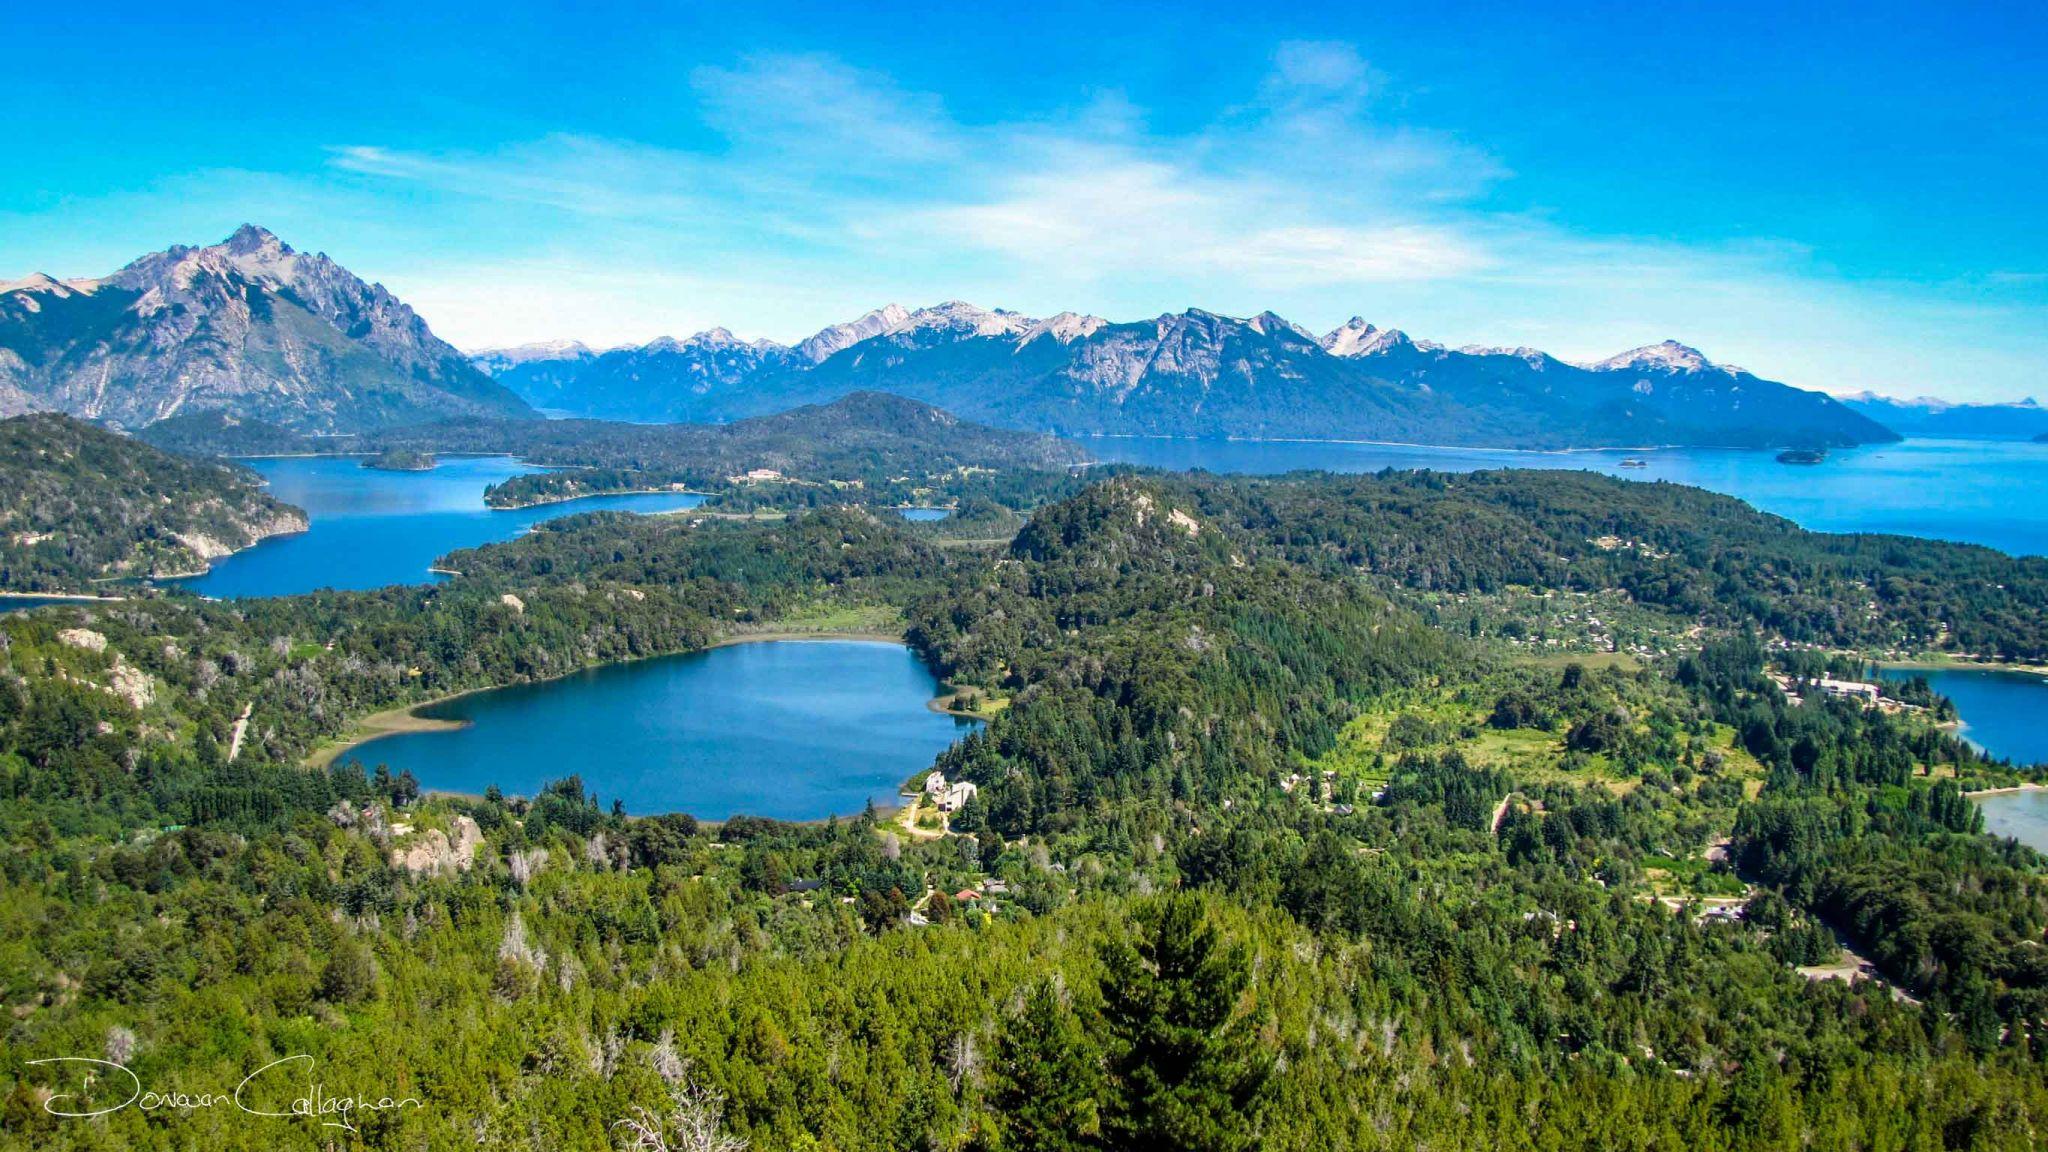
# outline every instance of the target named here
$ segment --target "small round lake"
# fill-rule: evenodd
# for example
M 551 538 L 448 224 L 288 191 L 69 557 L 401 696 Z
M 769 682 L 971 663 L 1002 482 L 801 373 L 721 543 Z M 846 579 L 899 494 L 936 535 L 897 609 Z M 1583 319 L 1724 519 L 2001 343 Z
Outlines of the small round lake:
M 278 596 L 329 588 L 355 590 L 432 581 L 432 563 L 450 551 L 510 539 L 540 521 L 592 511 L 619 510 L 648 513 L 688 509 L 702 502 L 701 496 L 684 493 L 631 494 L 590 498 L 515 510 L 494 510 L 484 504 L 484 489 L 512 477 L 539 470 L 505 457 L 444 457 L 433 470 L 400 473 L 364 468 L 357 459 L 345 457 L 293 457 L 244 461 L 266 479 L 268 494 L 307 510 L 311 527 L 306 533 L 273 539 L 215 562 L 207 574 L 180 582 L 195 592 L 212 597 Z
M 414 773 L 425 789 L 475 794 L 495 784 L 508 794 L 532 796 L 547 782 L 577 773 L 606 806 L 616 797 L 635 815 L 684 812 L 710 820 L 745 814 L 792 821 L 856 814 L 869 802 L 893 804 L 900 785 L 980 722 L 935 712 L 927 706 L 940 686 L 923 664 L 900 643 L 848 640 L 746 642 L 696 653 L 597 668 L 562 679 L 471 694 L 420 709 L 421 716 L 467 723 L 461 730 L 407 733 L 380 738 L 351 749 L 345 756 Z

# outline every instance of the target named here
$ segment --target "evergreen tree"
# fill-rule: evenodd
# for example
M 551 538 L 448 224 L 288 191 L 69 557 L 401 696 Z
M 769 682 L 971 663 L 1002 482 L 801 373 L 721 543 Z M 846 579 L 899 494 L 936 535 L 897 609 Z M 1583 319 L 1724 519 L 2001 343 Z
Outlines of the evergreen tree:
M 1070 1152 L 1097 1147 L 1099 1131 L 1097 1097 L 1101 1084 L 1100 1058 L 1069 1004 L 1056 976 L 1037 983 L 1018 1013 L 1006 1020 L 999 1035 L 992 1070 L 993 1085 L 989 1101 L 998 1125 L 994 1146 L 1007 1152 Z
M 1141 915 L 1136 941 L 1118 940 L 1104 950 L 1103 1011 L 1111 1036 L 1103 1129 L 1106 1147 L 1133 1152 L 1223 1152 L 1255 1146 L 1255 1129 L 1250 1110 L 1268 1072 L 1267 1058 L 1259 1048 L 1249 1018 L 1237 1010 L 1249 981 L 1249 962 L 1241 949 L 1223 946 L 1198 897 L 1179 892 Z

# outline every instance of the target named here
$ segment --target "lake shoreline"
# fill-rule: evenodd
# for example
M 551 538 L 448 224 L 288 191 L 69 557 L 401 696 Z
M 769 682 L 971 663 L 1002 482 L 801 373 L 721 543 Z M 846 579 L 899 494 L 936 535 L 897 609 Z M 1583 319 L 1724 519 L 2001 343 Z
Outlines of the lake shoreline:
M 638 488 L 606 489 L 514 503 L 492 503 L 486 500 L 485 507 L 492 511 L 516 511 L 549 506 L 600 497 L 644 495 L 693 495 L 708 499 L 719 494 L 686 488 L 671 487 L 644 487 Z M 659 514 L 677 514 L 691 509 L 681 509 L 673 512 Z
M 2004 672 L 2019 675 L 2048 677 L 2048 664 L 2020 662 L 2005 662 L 1929 655 L 1904 661 L 1879 660 L 1874 662 L 1881 671 L 1931 671 Z
M 448 720 L 418 715 L 419 711 L 471 696 L 521 686 L 545 684 L 599 669 L 697 654 L 748 643 L 848 641 L 908 646 L 902 633 L 890 634 L 869 629 L 840 631 L 811 630 L 784 630 L 728 634 L 699 647 L 589 665 L 540 679 L 466 689 L 368 714 L 353 722 L 346 734 L 320 744 L 301 760 L 306 769 L 325 769 L 356 751 L 385 737 L 408 733 L 459 731 L 471 726 L 469 721 Z M 927 700 L 926 707 L 934 712 L 971 719 L 987 719 L 976 714 L 953 711 L 943 706 L 946 695 Z
M 2048 785 L 2030 782 L 2021 784 L 1969 791 L 1964 793 L 1965 797 L 1973 798 L 1989 796 L 2019 794 L 2031 792 L 2048 792 Z
M 123 603 L 129 598 L 87 593 L 0 591 L 0 600 L 42 600 L 84 603 Z
M 937 719 L 951 695 L 931 699 L 936 680 L 898 633 L 877 628 L 878 621 L 848 621 L 843 630 L 771 629 L 723 635 L 701 648 L 591 666 L 579 672 L 595 672 L 675 656 L 713 656 L 716 650 L 750 644 L 781 644 L 777 651 L 698 666 L 692 659 L 632 677 L 649 685 L 692 685 L 685 695 L 665 695 L 655 702 L 667 719 L 647 719 L 640 710 L 608 708 L 610 680 L 565 674 L 573 713 L 559 710 L 524 721 L 517 738 L 478 758 L 467 744 L 436 750 L 440 735 L 380 754 L 368 744 L 396 734 L 469 730 L 486 733 L 509 715 L 528 716 L 524 694 L 452 710 L 435 707 L 471 695 L 542 683 L 538 681 L 471 689 L 365 715 L 344 736 L 306 759 L 310 768 L 353 760 L 413 771 L 429 796 L 468 805 L 495 783 L 510 797 L 537 797 L 549 780 L 568 772 L 564 758 L 536 758 L 525 753 L 573 731 L 573 742 L 562 746 L 569 759 L 597 746 L 611 749 L 589 763 L 614 763 L 630 782 L 605 791 L 638 798 L 633 819 L 685 813 L 709 829 L 743 813 L 797 825 L 849 819 L 870 807 L 884 821 L 901 809 L 901 776 L 913 762 L 923 772 L 938 753 L 971 727 L 954 719 Z M 901 688 L 922 685 L 922 694 L 885 693 L 891 726 L 907 726 L 925 736 L 899 750 L 916 754 L 876 760 L 889 779 L 809 793 L 803 786 L 786 798 L 743 781 L 767 780 L 793 764 L 770 770 L 774 750 L 789 740 L 806 749 L 802 763 L 830 763 L 837 748 L 856 764 L 870 753 L 857 727 L 851 744 L 841 749 L 827 710 L 791 729 L 779 703 L 793 690 L 801 696 L 813 673 L 825 698 L 853 681 L 868 682 L 862 668 L 901 668 Z M 734 763 L 738 775 L 715 773 L 703 779 L 667 753 L 669 735 L 693 747 L 689 718 L 671 732 L 681 714 L 705 710 L 713 733 L 733 724 L 757 724 L 750 717 L 773 714 L 784 729 Z M 705 690 L 716 696 L 733 673 L 737 704 L 687 694 Z M 807 642 L 814 654 L 800 654 L 792 646 Z
M 1766 452 L 1780 450 L 1783 446 L 1689 444 L 1670 443 L 1628 446 L 1616 445 L 1544 448 L 1342 438 L 1223 436 L 1179 436 L 1167 434 L 1117 433 L 1049 433 L 1065 440 L 1145 440 L 1178 443 L 1284 444 L 1339 445 L 1486 453 L 1568 456 L 1601 453 L 1637 453 L 1667 451 L 1711 451 Z M 1876 441 L 1847 446 L 1851 448 L 1872 447 L 1901 442 L 1902 438 L 1891 441 Z M 1119 462 L 1115 461 L 1091 461 L 1096 464 Z

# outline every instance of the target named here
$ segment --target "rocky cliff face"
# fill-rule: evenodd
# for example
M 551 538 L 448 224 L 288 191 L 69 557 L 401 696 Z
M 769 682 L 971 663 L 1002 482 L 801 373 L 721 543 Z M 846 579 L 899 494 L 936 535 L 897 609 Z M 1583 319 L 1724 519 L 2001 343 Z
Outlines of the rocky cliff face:
M 0 290 L 0 415 L 54 409 L 132 430 L 187 411 L 222 410 L 306 432 L 347 432 L 458 415 L 516 416 L 530 413 L 529 407 L 433 334 L 422 318 L 381 286 L 364 282 L 324 255 L 299 253 L 262 228 L 246 225 L 222 243 L 198 248 L 179 246 L 140 258 L 105 279 L 64 281 L 35 276 Z

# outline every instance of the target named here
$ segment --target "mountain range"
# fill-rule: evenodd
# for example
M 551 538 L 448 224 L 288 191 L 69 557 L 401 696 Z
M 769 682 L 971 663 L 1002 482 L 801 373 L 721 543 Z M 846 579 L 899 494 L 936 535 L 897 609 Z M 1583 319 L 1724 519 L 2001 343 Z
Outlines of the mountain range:
M 602 352 L 569 340 L 464 354 L 442 341 L 408 305 L 321 254 L 301 254 L 264 229 L 246 224 L 221 244 L 148 254 L 105 279 L 60 281 L 43 274 L 0 286 L 0 415 L 54 409 L 132 431 L 174 417 L 213 413 L 301 434 L 355 433 L 459 417 L 530 418 L 536 406 L 553 414 L 641 422 L 726 422 L 871 390 L 909 397 L 988 425 L 1071 434 L 1357 439 L 1534 448 L 1689 444 L 1824 447 L 1896 439 L 1883 423 L 1822 395 L 1766 380 L 1669 340 L 1592 364 L 1573 364 L 1531 348 L 1447 348 L 1357 319 L 1320 336 L 1271 312 L 1244 319 L 1194 309 L 1129 323 L 1069 312 L 1038 318 L 954 302 L 913 310 L 891 304 L 792 344 L 740 339 L 724 328 Z
M 1843 404 L 1905 436 L 1934 439 L 2030 440 L 2048 433 L 2048 410 L 2032 398 L 2010 403 L 1955 403 L 1932 397 L 1897 399 L 1866 391 L 1838 398 Z
M 182 412 L 222 410 L 305 432 L 349 432 L 457 415 L 528 416 L 530 407 L 433 334 L 424 320 L 380 285 L 366 283 L 323 254 L 301 254 L 261 227 L 245 225 L 219 245 L 178 246 L 140 258 L 104 279 L 60 281 L 43 274 L 0 285 L 0 415 L 54 409 L 120 428 L 136 429 Z
M 1352 439 L 1543 448 L 1671 444 L 1836 446 L 1897 439 L 1888 428 L 1824 395 L 1769 381 L 1668 340 L 1592 364 L 1573 364 L 1531 348 L 1448 348 L 1357 319 L 1321 336 L 1270 312 L 1239 319 L 1196 309 L 1123 324 L 1069 311 L 1041 319 L 954 301 L 913 311 L 891 304 L 792 345 L 738 338 L 724 328 L 602 352 L 568 342 L 481 351 L 471 361 L 536 407 L 559 414 L 633 421 L 727 421 L 869 389 L 908 396 L 987 424 L 1077 434 Z

